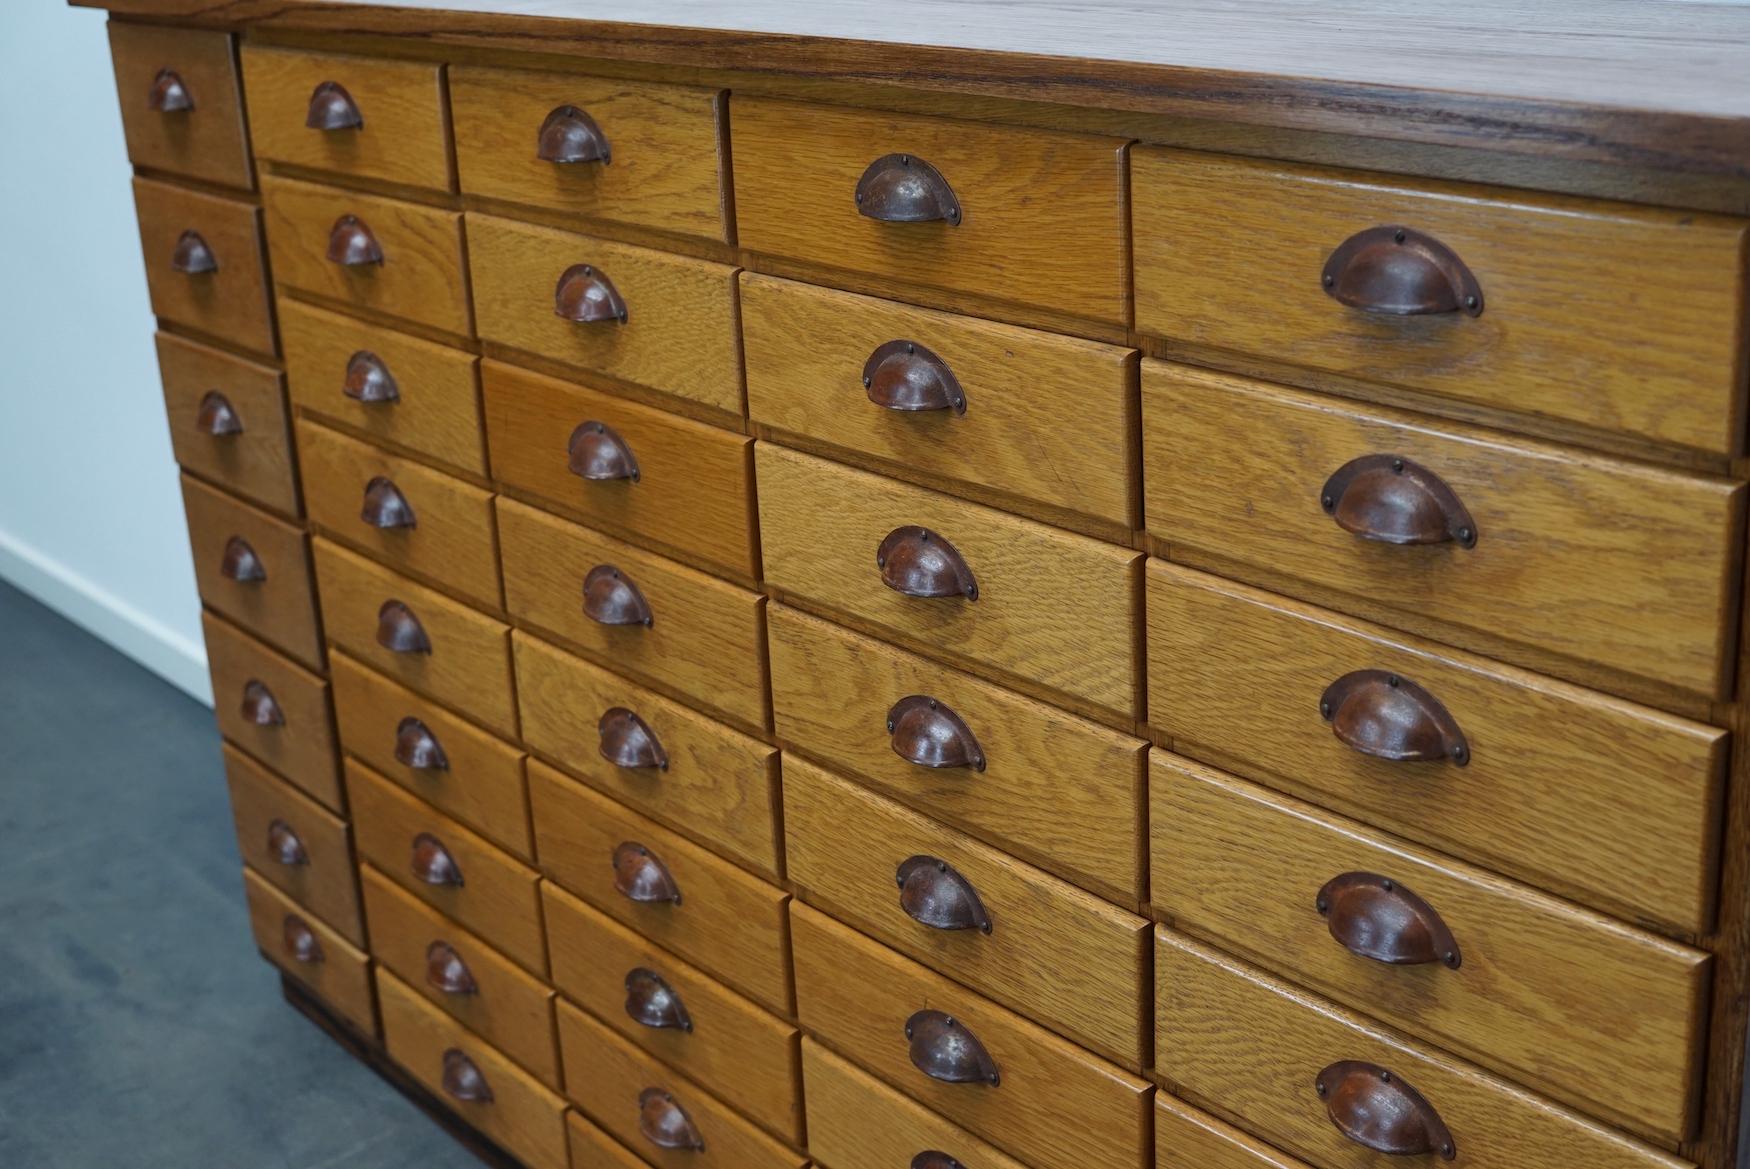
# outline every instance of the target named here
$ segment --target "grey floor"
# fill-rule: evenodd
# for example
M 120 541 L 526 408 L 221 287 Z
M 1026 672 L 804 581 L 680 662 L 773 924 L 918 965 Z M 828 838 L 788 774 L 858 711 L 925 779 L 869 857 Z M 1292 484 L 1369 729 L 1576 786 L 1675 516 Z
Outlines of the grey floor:
M 215 730 L 209 710 L 20 593 L 0 584 L 0 1165 L 8 1169 L 303 1169 L 478 1168 L 478 1163 L 410 1104 L 282 1002 L 276 977 L 251 943 Z

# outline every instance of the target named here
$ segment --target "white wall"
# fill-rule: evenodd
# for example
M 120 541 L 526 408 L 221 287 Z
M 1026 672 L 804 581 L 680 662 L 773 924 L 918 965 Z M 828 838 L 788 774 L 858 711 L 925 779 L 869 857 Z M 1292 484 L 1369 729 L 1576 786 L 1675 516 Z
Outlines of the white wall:
M 210 703 L 195 583 L 163 408 L 127 163 L 102 11 L 66 8 L 59 0 L 14 0 L 0 5 L 0 75 L 8 79 L 0 106 L 0 395 L 0 576 L 89 629 L 190 693 Z

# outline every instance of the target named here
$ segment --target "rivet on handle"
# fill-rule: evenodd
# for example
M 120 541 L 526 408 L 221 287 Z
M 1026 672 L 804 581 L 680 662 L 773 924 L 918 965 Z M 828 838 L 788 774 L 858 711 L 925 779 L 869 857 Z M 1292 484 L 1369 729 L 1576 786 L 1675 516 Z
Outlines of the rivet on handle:
M 1463 958 L 1452 932 L 1431 905 L 1391 878 L 1372 873 L 1353 871 L 1337 875 L 1320 888 L 1315 901 L 1316 911 L 1326 918 L 1331 937 L 1357 956 L 1392 965 L 1442 964 L 1451 969 L 1459 969 Z
M 1320 712 L 1340 741 L 1359 753 L 1394 762 L 1428 762 L 1449 761 L 1460 768 L 1468 765 L 1472 754 L 1467 740 L 1453 716 L 1435 696 L 1408 678 L 1386 670 L 1366 669 L 1347 673 L 1330 684 L 1320 697 Z
M 905 913 L 923 925 L 942 930 L 962 930 L 975 928 L 988 935 L 994 930 L 991 918 L 970 882 L 942 859 L 926 855 L 914 855 L 901 862 L 896 871 L 896 882 L 900 890 L 899 904 Z
M 192 97 L 178 73 L 168 68 L 163 68 L 156 73 L 148 95 L 148 108 L 154 112 L 167 113 L 192 112 L 195 107 Z
M 599 163 L 606 166 L 610 161 L 610 150 L 606 136 L 590 115 L 577 106 L 566 104 L 554 108 L 543 121 L 538 133 L 537 156 L 539 160 L 560 164 Z
M 1341 528 L 1361 538 L 1396 545 L 1421 545 L 1454 542 L 1466 550 L 1476 547 L 1478 528 L 1456 493 L 1435 473 L 1401 456 L 1381 453 L 1350 460 L 1331 475 L 1320 491 L 1320 506 Z
M 1398 1156 L 1437 1155 L 1446 1160 L 1454 1160 L 1457 1148 L 1449 1129 L 1432 1105 L 1413 1087 L 1383 1067 L 1362 1061 L 1345 1060 L 1332 1063 L 1319 1071 L 1314 1084 L 1316 1093 L 1325 1103 L 1328 1117 L 1348 1139 L 1374 1152 Z
M 219 267 L 215 254 L 199 232 L 191 229 L 182 232 L 179 236 L 171 258 L 172 271 L 186 275 L 200 275 L 216 272 Z
M 314 88 L 308 105 L 305 124 L 309 128 L 327 132 L 362 129 L 364 124 L 362 115 L 347 90 L 336 81 L 323 81 Z
M 890 223 L 944 222 L 951 227 L 958 226 L 962 218 L 961 206 L 945 177 L 931 164 L 910 154 L 896 153 L 876 158 L 865 170 L 856 184 L 854 196 L 859 215 Z
M 250 544 L 241 536 L 234 535 L 228 538 L 224 547 L 219 571 L 222 577 L 240 584 L 253 584 L 265 581 L 267 577 L 265 566 Z
M 264 727 L 283 726 L 286 720 L 282 708 L 269 688 L 257 679 L 249 679 L 243 689 L 241 712 L 245 720 L 253 725 Z
M 1343 304 L 1371 313 L 1402 316 L 1458 313 L 1476 317 L 1483 312 L 1483 293 L 1475 277 L 1454 251 L 1431 236 L 1400 226 L 1377 226 L 1354 234 L 1337 247 L 1326 261 L 1320 279 L 1325 292 Z
M 912 1014 L 904 1025 L 904 1033 L 909 1042 L 909 1057 L 914 1067 L 933 1079 L 948 1083 L 982 1083 L 994 1086 L 1000 1085 L 1000 1072 L 995 1062 L 979 1039 L 954 1017 L 938 1010 L 926 1009 Z

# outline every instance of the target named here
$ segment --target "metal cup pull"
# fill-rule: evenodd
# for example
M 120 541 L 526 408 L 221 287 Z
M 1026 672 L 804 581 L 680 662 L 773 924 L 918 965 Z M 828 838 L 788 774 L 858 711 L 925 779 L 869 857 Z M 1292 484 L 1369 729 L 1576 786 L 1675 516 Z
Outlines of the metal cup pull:
M 196 427 L 200 432 L 216 438 L 232 437 L 244 433 L 244 428 L 239 415 L 226 396 L 221 391 L 213 390 L 203 395 L 197 410 Z
M 966 396 L 946 362 L 927 348 L 908 340 L 894 340 L 881 345 L 874 350 L 863 367 L 862 380 L 869 400 L 882 408 L 898 412 L 951 410 L 957 415 L 965 415 L 967 407 Z
M 984 1083 L 995 1086 L 1000 1084 L 1000 1073 L 994 1060 L 977 1037 L 952 1016 L 937 1010 L 919 1010 L 909 1017 L 904 1028 L 912 1064 L 930 1078 L 947 1083 Z
M 583 611 L 586 617 L 599 624 L 614 626 L 638 625 L 648 627 L 654 623 L 651 608 L 636 584 L 615 566 L 604 564 L 595 566 L 587 573 L 583 583 Z
M 624 1006 L 625 1013 L 640 1025 L 655 1029 L 674 1029 L 691 1033 L 694 1024 L 679 996 L 659 974 L 647 968 L 638 967 L 627 973 L 624 984 L 627 994 Z
M 359 267 L 383 264 L 385 259 L 382 247 L 366 223 L 354 214 L 342 214 L 332 225 L 326 249 L 326 259 L 344 267 Z
M 1466 549 L 1474 548 L 1479 537 L 1476 524 L 1454 491 L 1435 473 L 1407 459 L 1391 454 L 1376 454 L 1359 457 L 1343 465 L 1328 478 L 1320 492 L 1320 506 L 1343 529 L 1364 539 L 1396 545 L 1423 545 L 1453 542 Z
M 538 160 L 561 164 L 599 163 L 606 166 L 610 161 L 610 149 L 606 136 L 591 116 L 579 107 L 567 104 L 556 107 L 545 117 L 539 129 L 537 141 L 537 156 Z
M 1347 673 L 1330 684 L 1320 697 L 1320 712 L 1340 741 L 1359 753 L 1395 762 L 1432 762 L 1448 760 L 1460 767 L 1467 766 L 1472 755 L 1467 740 L 1453 716 L 1437 698 L 1408 678 L 1385 670 L 1367 669 Z
M 411 870 L 418 879 L 429 885 L 439 886 L 462 887 L 465 883 L 462 872 L 457 862 L 440 840 L 432 833 L 422 832 L 414 837 L 411 847 Z
M 611 707 L 598 719 L 599 751 L 602 757 L 617 767 L 625 769 L 654 769 L 667 772 L 669 759 L 655 733 L 635 712 L 623 707 Z
M 444 1092 L 458 1101 L 483 1104 L 493 1102 L 494 1095 L 485 1077 L 478 1067 L 465 1053 L 454 1047 L 443 1052 L 441 1082 Z
M 1321 281 L 1326 293 L 1347 306 L 1371 313 L 1401 316 L 1464 313 L 1474 318 L 1483 312 L 1483 293 L 1475 277 L 1454 251 L 1431 236 L 1400 226 L 1378 226 L 1353 234 L 1333 251 L 1323 267 Z
M 900 890 L 899 904 L 905 913 L 923 925 L 942 930 L 978 929 L 986 935 L 992 932 L 993 924 L 978 895 L 968 880 L 944 861 L 927 855 L 915 855 L 900 863 L 896 871 L 896 881 Z
M 404 766 L 417 771 L 448 771 L 451 765 L 438 739 L 420 719 L 409 716 L 401 719 L 397 727 L 394 751 L 394 758 Z
M 356 130 L 363 127 L 362 115 L 347 90 L 336 81 L 322 81 L 315 88 L 308 103 L 305 126 L 322 131 Z
M 391 404 L 400 400 L 398 385 L 383 360 L 370 351 L 359 350 L 348 359 L 342 390 L 345 397 L 364 404 Z
M 186 275 L 200 275 L 219 271 L 215 254 L 199 232 L 191 229 L 182 232 L 179 236 L 171 257 L 171 267 L 174 272 Z
M 309 860 L 306 848 L 293 828 L 282 819 L 273 819 L 268 826 L 267 843 L 269 855 L 282 866 L 292 867 L 307 865 Z
M 876 562 L 884 584 L 905 595 L 922 598 L 940 598 L 963 596 L 969 601 L 977 601 L 979 593 L 977 582 L 969 566 L 952 543 L 926 528 L 910 525 L 894 529 L 881 542 L 877 550 Z
M 629 446 L 613 429 L 598 421 L 590 420 L 582 423 L 574 429 L 567 442 L 567 465 L 570 472 L 588 481 L 627 480 L 634 483 L 639 482 L 640 474 L 638 463 Z
M 857 182 L 853 196 L 860 215 L 883 222 L 902 223 L 945 222 L 949 227 L 958 226 L 962 219 L 961 205 L 945 177 L 931 164 L 910 154 L 895 153 L 883 156 L 870 163 Z
M 249 679 L 244 686 L 241 707 L 241 712 L 245 720 L 252 725 L 264 727 L 284 726 L 286 720 L 283 710 L 270 689 L 257 679 Z
M 434 940 L 426 949 L 426 983 L 444 995 L 463 996 L 478 994 L 478 984 L 462 957 L 448 941 Z
M 297 914 L 286 914 L 282 924 L 282 948 L 293 960 L 303 965 L 313 965 L 322 962 L 325 956 L 319 940 L 306 921 Z
M 629 315 L 626 302 L 606 274 L 589 264 L 578 264 L 565 269 L 556 283 L 554 296 L 555 314 L 565 320 L 582 324 L 609 323 L 626 325 Z
M 951 709 L 934 698 L 923 695 L 909 695 L 899 700 L 888 712 L 886 723 L 894 752 L 909 762 L 922 767 L 937 768 L 968 767 L 982 772 L 986 765 L 985 756 L 976 738 L 963 720 Z
M 613 854 L 614 885 L 617 891 L 631 901 L 648 904 L 666 902 L 678 905 L 682 902 L 681 892 L 665 865 L 642 844 L 628 841 L 618 845 Z
M 1331 936 L 1353 954 L 1387 964 L 1413 965 L 1439 962 L 1451 969 L 1459 969 L 1463 958 L 1452 932 L 1431 905 L 1392 879 L 1368 872 L 1351 871 L 1334 877 L 1320 888 L 1314 905 L 1326 919 Z
M 1433 1106 L 1407 1083 L 1385 1068 L 1361 1061 L 1339 1061 L 1322 1068 L 1315 1080 L 1316 1094 L 1325 1102 L 1328 1116 L 1345 1137 L 1370 1150 L 1388 1155 L 1409 1156 L 1436 1154 L 1447 1161 L 1456 1158 L 1454 1138 Z
M 703 1138 L 688 1114 L 669 1092 L 661 1088 L 651 1087 L 641 1091 L 639 1098 L 639 1132 L 649 1142 L 660 1149 L 702 1151 L 705 1146 Z
M 165 68 L 157 72 L 148 93 L 148 108 L 152 111 L 162 113 L 190 112 L 196 107 L 183 79 L 173 70 Z
M 380 530 L 417 528 L 417 518 L 411 505 L 393 481 L 385 476 L 374 476 L 367 482 L 359 517 L 367 524 Z
M 267 574 L 264 564 L 251 545 L 241 536 L 233 535 L 227 539 L 223 551 L 219 570 L 222 577 L 240 584 L 253 584 L 266 581 Z
M 421 623 L 409 607 L 400 601 L 391 599 L 380 606 L 375 637 L 378 644 L 394 653 L 430 654 L 432 650 L 431 642 Z

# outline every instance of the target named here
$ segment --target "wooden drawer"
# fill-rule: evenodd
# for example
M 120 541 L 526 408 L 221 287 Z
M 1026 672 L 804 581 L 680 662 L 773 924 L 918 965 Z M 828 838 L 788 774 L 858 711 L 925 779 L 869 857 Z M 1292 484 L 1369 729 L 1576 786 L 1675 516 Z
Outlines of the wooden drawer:
M 519 1159 L 529 1169 L 563 1169 L 567 1164 L 564 1099 L 518 1066 L 511 1059 L 424 1000 L 417 992 L 379 966 L 376 979 L 383 1017 L 385 1045 L 392 1060 L 401 1065 L 460 1118 Z M 460 1055 L 484 1081 L 491 1096 L 485 1100 L 460 1098 L 445 1087 L 448 1074 Z
M 1090 1163 L 1139 1169 L 1148 1163 L 1148 1100 L 1152 1086 L 961 986 L 906 959 L 809 907 L 795 902 L 791 914 L 800 1020 L 811 1036 L 849 1056 L 882 1079 L 1037 1169 L 1085 1169 Z M 947 1012 L 979 1042 L 997 1066 L 998 1083 L 950 1083 L 927 1076 L 912 1063 L 905 1034 L 906 1021 L 925 1008 Z M 809 1106 L 814 1107 L 816 1089 L 811 1075 L 804 1084 Z
M 966 659 L 1005 680 L 1019 679 L 1060 696 L 1078 709 L 1092 708 L 1122 723 L 1140 717 L 1140 670 L 1136 649 L 1140 620 L 1140 554 L 909 485 L 763 443 L 758 446 L 762 549 L 767 582 L 790 594 L 850 615 L 923 652 Z M 908 596 L 884 584 L 876 550 L 898 529 L 918 526 L 957 549 L 976 581 L 977 598 Z
M 735 300 L 735 269 L 730 266 L 470 212 L 466 226 L 480 337 L 739 415 L 743 412 Z M 582 286 L 594 281 L 608 284 L 623 305 L 624 317 L 582 322 L 558 314 L 559 287 L 570 280 Z
M 227 33 L 110 21 L 108 31 L 128 158 L 136 167 L 173 172 L 232 187 L 251 188 L 254 182 L 243 116 L 233 37 Z
M 1304 1162 L 1286 1156 L 1235 1128 L 1201 1112 L 1163 1090 L 1155 1096 L 1156 1169 L 1306 1169 Z
M 1185 750 L 1380 827 L 1601 909 L 1680 933 L 1704 934 L 1712 927 L 1728 733 L 1153 559 L 1148 566 L 1150 724 Z M 1384 671 L 1415 684 L 1443 706 L 1467 740 L 1467 765 L 1397 761 L 1363 754 L 1329 732 L 1319 713 L 1322 694 L 1338 679 L 1363 670 Z
M 801 1090 L 797 1064 L 798 1028 L 771 1015 L 692 966 L 658 948 L 548 882 L 542 886 L 554 983 L 560 990 L 632 1044 L 684 1074 L 790 1144 L 800 1145 L 803 1140 Z M 686 1020 L 685 1026 L 657 1017 L 650 1023 L 632 1012 L 646 1000 L 634 1005 L 632 975 L 652 976 L 678 1000 Z M 641 997 L 654 982 L 647 977 L 637 984 Z
M 890 463 L 907 471 L 1035 505 L 1049 518 L 1060 515 L 1097 520 L 1127 529 L 1140 526 L 1139 487 L 1129 453 L 1139 443 L 1134 401 L 1136 354 L 1130 350 L 743 272 L 741 293 L 749 414 L 757 422 Z M 863 381 L 873 364 L 908 390 L 920 380 L 933 389 L 926 360 L 933 356 L 952 376 L 958 408 L 883 408 L 872 401 Z M 873 359 L 884 346 L 918 346 L 910 356 L 897 350 Z
M 559 1085 L 559 1067 L 554 1035 L 553 990 L 473 934 L 446 919 L 370 865 L 360 868 L 360 882 L 373 953 L 380 965 L 404 981 L 407 987 L 458 1020 L 463 1026 L 509 1056 L 551 1088 Z
M 580 386 L 489 361 L 481 364 L 489 448 L 496 479 L 536 495 L 584 522 L 654 543 L 743 578 L 758 576 L 754 528 L 752 439 Z M 629 450 L 638 470 L 637 479 L 589 480 L 569 469 L 571 442 L 588 422 L 601 424 Z
M 1142 1019 L 1146 1013 L 1146 922 L 1079 889 L 793 756 L 784 761 L 784 811 L 788 875 L 810 903 L 826 908 L 915 958 L 1135 1070 L 1146 1064 Z M 977 926 L 930 926 L 909 916 L 895 890 L 901 871 L 914 861 L 923 864 L 926 872 L 913 878 L 919 898 L 954 909 L 967 886 L 981 905 L 966 919 Z
M 524 740 L 595 787 L 772 880 L 780 877 L 778 749 L 706 718 L 684 706 L 519 631 L 513 634 L 513 651 Z M 661 755 L 662 763 L 636 748 L 641 738 Z M 627 766 L 610 759 L 609 749 L 628 751 Z
M 501 497 L 496 503 L 507 609 L 514 617 L 549 630 L 620 672 L 656 683 L 709 710 L 763 732 L 770 724 L 764 648 L 764 597 L 681 564 Z M 650 623 L 604 624 L 588 616 L 579 602 L 592 570 L 613 569 L 640 594 L 649 610 Z
M 532 758 L 528 766 L 537 848 L 545 874 L 604 913 L 690 962 L 694 962 L 772 1011 L 789 1016 L 792 999 L 785 906 L 788 895 Z M 623 844 L 633 846 L 624 853 L 628 880 L 640 876 L 638 848 L 665 871 L 680 900 L 637 901 L 619 891 L 616 858 Z M 660 887 L 659 875 L 643 864 L 650 888 Z
M 1150 361 L 1143 364 L 1148 527 L 1158 538 L 1299 578 L 1420 622 L 1436 623 L 1462 644 L 1487 639 L 1555 656 L 1564 676 L 1585 675 L 1585 663 L 1702 695 L 1723 695 L 1727 688 L 1742 485 L 1524 440 L 1382 408 L 1359 406 L 1215 373 Z M 1411 461 L 1441 480 L 1468 513 L 1476 544 L 1396 545 L 1352 536 L 1320 508 L 1322 484 L 1353 460 L 1374 455 Z
M 349 759 L 345 767 L 359 854 L 435 910 L 477 934 L 531 972 L 545 975 L 546 955 L 538 891 L 538 873 L 360 763 Z
M 243 49 L 243 65 L 253 144 L 258 157 L 310 168 L 417 186 L 448 189 L 452 186 L 446 126 L 443 67 L 435 63 L 393 60 L 250 46 Z M 324 90 L 321 111 L 332 114 L 337 129 L 315 128 L 307 123 L 317 111 L 317 90 L 338 85 L 340 94 Z M 358 124 L 347 124 L 347 102 Z
M 202 624 L 214 699 L 215 717 L 221 734 L 267 765 L 306 794 L 338 813 L 344 806 L 327 680 L 286 658 L 210 612 L 202 612 Z
M 355 945 L 364 945 L 349 824 L 301 794 L 229 743 L 222 748 L 240 854 L 249 867 Z
M 150 301 L 155 315 L 255 352 L 272 355 L 275 351 L 274 330 L 262 249 L 260 212 L 249 203 L 137 177 L 133 185 Z M 203 271 L 178 271 L 178 266 L 211 264 Z M 188 232 L 200 238 L 190 237 L 179 260 L 179 248 Z
M 648 1169 L 648 1162 L 628 1150 L 611 1136 L 573 1109 L 566 1113 L 572 1169 Z
M 486 475 L 485 443 L 481 420 L 475 355 L 287 299 L 279 303 L 279 323 L 291 401 L 298 406 L 361 430 L 375 440 L 406 448 L 475 475 Z M 349 395 L 348 382 L 355 372 L 361 394 L 372 378 L 385 377 L 393 388 L 394 399 L 365 401 Z
M 926 299 L 910 286 L 928 285 L 937 301 L 950 294 L 986 296 L 1058 315 L 1121 323 L 1129 321 L 1125 143 L 1120 139 L 739 96 L 732 108 L 737 226 L 742 246 L 857 273 L 865 291 L 882 291 L 897 284 L 909 299 Z M 935 168 L 950 187 L 961 211 L 955 221 L 885 222 L 860 214 L 855 192 L 871 163 L 902 152 Z
M 307 420 L 299 420 L 298 437 L 309 520 L 331 534 L 359 545 L 395 569 L 441 580 L 445 586 L 486 607 L 501 607 L 496 534 L 491 492 Z
M 716 89 L 523 70 L 467 67 L 452 68 L 449 77 L 460 188 L 467 194 L 539 206 L 589 219 L 599 219 L 724 241 L 730 240 L 722 147 L 726 93 Z M 567 105 L 583 112 L 599 134 L 606 156 L 602 161 L 541 158 L 527 144 L 540 138 L 553 115 Z M 581 119 L 555 119 L 556 135 Z
M 270 176 L 261 182 L 271 258 L 277 283 L 363 309 L 376 311 L 456 334 L 468 335 L 471 321 L 459 213 L 407 202 Z M 374 239 L 381 256 L 378 262 L 344 263 L 328 258 L 335 233 L 361 228 Z
M 1518 412 L 1724 454 L 1743 449 L 1744 222 L 1698 214 L 1142 146 L 1132 157 L 1137 329 L 1174 340 L 1431 393 L 1471 406 Z M 1455 252 L 1480 289 L 1482 311 L 1403 316 L 1349 308 L 1321 285 L 1320 273 L 1335 250 L 1355 233 L 1383 224 L 1412 230 Z
M 373 668 L 418 691 L 457 708 L 504 737 L 517 734 L 507 626 L 463 604 L 415 583 L 323 539 L 314 540 L 316 568 L 328 635 L 335 644 Z M 428 652 L 392 649 L 378 640 L 393 624 L 397 604 L 411 614 L 430 642 Z
M 523 860 L 533 861 L 533 851 L 521 749 L 504 741 L 420 695 L 336 652 L 329 658 L 340 738 L 345 750 L 449 816 L 454 817 Z M 428 754 L 435 748 L 442 765 L 434 765 Z
M 1438 1113 L 1450 1133 L 1459 1163 L 1479 1169 L 1540 1169 L 1584 1165 L 1598 1169 L 1682 1169 L 1687 1164 L 1478 1070 L 1369 1023 L 1161 927 L 1156 930 L 1157 991 L 1157 1069 L 1178 1091 L 1195 1099 L 1216 1101 L 1257 1136 L 1324 1169 L 1343 1169 L 1379 1161 L 1339 1131 L 1314 1087 L 1319 1075 L 1343 1060 L 1385 1069 L 1421 1095 Z
M 1364 830 L 1355 824 L 1172 755 L 1151 754 L 1152 873 L 1154 910 L 1183 931 L 1216 939 L 1226 948 L 1312 989 L 1593 1113 L 1657 1139 L 1678 1142 L 1690 1135 L 1706 1023 L 1710 957 Z M 1357 877 L 1345 900 L 1329 883 Z M 1409 949 L 1419 942 L 1433 947 L 1425 959 Z M 1396 957 L 1356 961 L 1386 950 Z
M 318 918 L 303 909 L 248 866 L 243 867 L 243 880 L 253 933 L 259 949 L 273 963 L 312 992 L 329 1007 L 366 1034 L 377 1035 L 375 1004 L 367 955 Z
M 1134 906 L 1144 900 L 1145 743 L 783 606 L 772 607 L 769 625 L 775 723 L 780 741 L 864 779 L 879 790 L 1106 897 Z M 961 721 L 976 743 L 980 765 L 920 766 L 899 754 L 888 717 L 899 701 L 918 696 L 931 698 Z M 938 713 L 924 740 L 934 745 L 947 716 Z
M 617 1138 L 660 1169 L 756 1169 L 805 1166 L 808 1158 L 788 1149 L 727 1105 L 660 1063 L 566 1000 L 559 1000 L 559 1042 L 563 1053 L 567 1096 Z M 678 1107 L 698 1143 L 675 1148 L 659 1146 L 645 1132 L 645 1115 L 657 1123 Z
M 308 542 L 302 528 L 276 518 L 184 474 L 182 487 L 192 555 L 200 596 L 206 604 L 310 666 L 320 669 L 323 661 L 322 641 L 312 583 Z
M 290 422 L 280 374 L 275 370 L 168 333 L 157 333 L 156 345 L 170 434 L 178 464 L 280 513 L 296 516 L 302 512 L 293 460 Z

